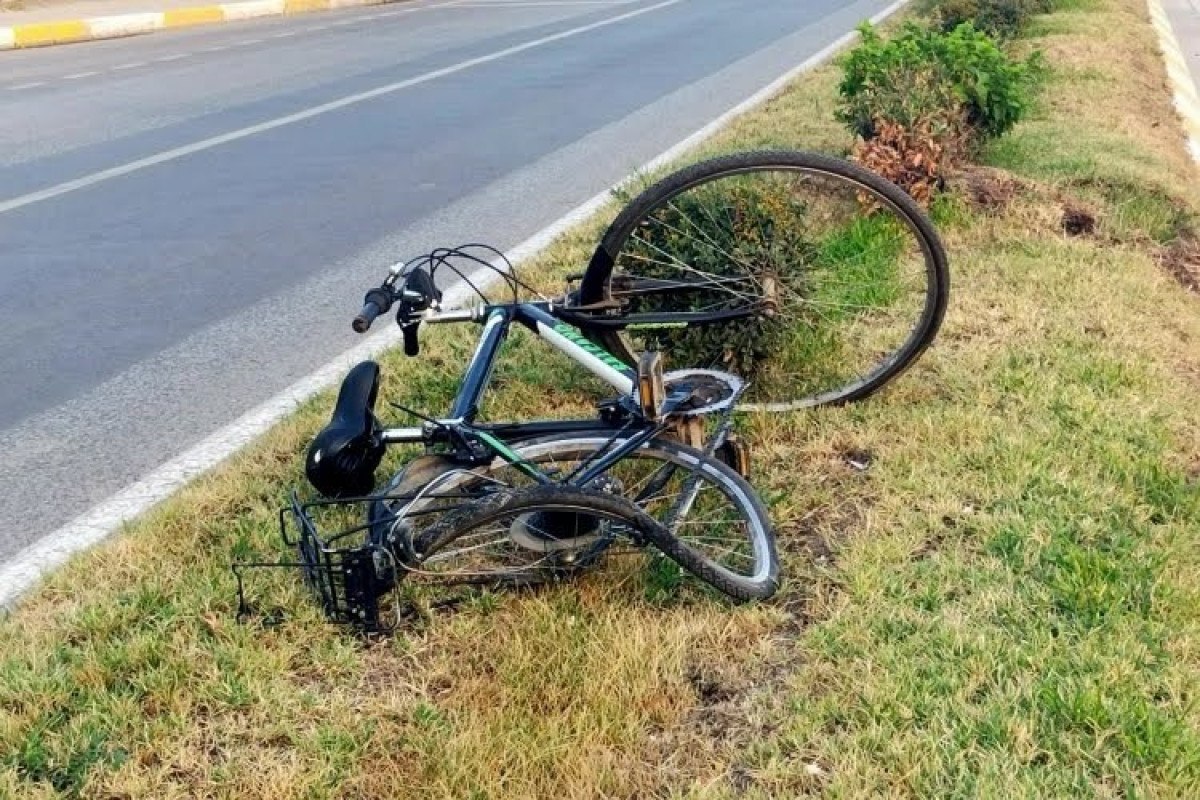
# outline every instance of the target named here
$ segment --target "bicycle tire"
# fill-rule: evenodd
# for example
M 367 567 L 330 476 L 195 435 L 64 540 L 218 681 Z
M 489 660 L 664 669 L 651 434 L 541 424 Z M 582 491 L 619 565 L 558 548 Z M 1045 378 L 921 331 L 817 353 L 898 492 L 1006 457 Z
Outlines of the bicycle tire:
M 779 298 L 794 294 L 795 322 L 792 341 L 804 346 L 777 348 L 770 356 L 796 351 L 797 374 L 820 359 L 802 357 L 807 347 L 817 353 L 823 337 L 832 342 L 835 334 L 817 318 L 841 315 L 873 337 L 868 311 L 875 311 L 882 331 L 885 308 L 863 305 L 875 288 L 847 277 L 816 279 L 845 265 L 882 275 L 878 293 L 885 297 L 896 288 L 885 283 L 899 267 L 886 264 L 891 247 L 910 248 L 895 257 L 913 270 L 912 304 L 921 303 L 907 335 L 861 375 L 829 377 L 827 387 L 813 380 L 812 389 L 785 369 L 775 384 L 765 387 L 758 366 L 731 368 L 728 342 L 716 333 L 706 345 L 695 344 L 706 332 L 662 328 L 638 342 L 618 330 L 583 327 L 586 336 L 629 364 L 635 364 L 639 349 L 662 349 L 673 367 L 718 367 L 742 374 L 751 383 L 751 395 L 738 407 L 744 410 L 779 411 L 856 401 L 872 395 L 910 366 L 933 341 L 944 317 L 949 293 L 949 273 L 946 252 L 930 220 L 913 200 L 898 187 L 866 169 L 840 158 L 800 151 L 754 151 L 709 159 L 675 172 L 645 189 L 630 201 L 606 230 L 580 283 L 579 304 L 619 303 L 618 317 L 654 294 L 671 296 L 671 289 L 647 290 L 646 295 L 614 288 L 614 279 L 648 277 L 692 287 L 708 285 L 708 295 L 676 291 L 677 303 L 712 301 L 720 290 L 763 306 L 766 311 L 751 318 L 757 326 L 778 330 Z M 868 199 L 875 210 L 842 227 L 822 216 L 838 205 L 851 209 Z M 723 186 L 752 210 L 723 208 L 729 221 L 728 231 L 712 210 Z M 783 259 L 766 239 L 778 230 L 806 255 Z M 737 218 L 764 214 L 782 205 L 789 226 Z M 694 266 L 706 258 L 718 262 L 709 284 L 695 283 L 697 274 L 710 274 Z M 746 326 L 745 318 L 722 324 L 730 339 L 738 340 Z M 745 267 L 744 284 L 732 281 L 729 262 Z M 763 287 L 770 272 L 773 286 L 794 280 L 776 294 Z M 772 351 L 768 343 L 748 341 L 742 349 Z M 671 314 L 666 300 L 654 300 L 653 312 Z M 807 180 L 816 191 L 805 201 L 800 191 Z M 667 247 L 684 249 L 682 258 L 669 254 Z M 752 176 L 762 177 L 762 187 L 750 186 Z M 681 207 L 698 209 L 694 220 Z M 905 230 L 913 239 L 906 245 L 900 238 Z M 901 224 L 897 229 L 885 218 L 889 215 Z M 840 265 L 839 252 L 850 254 Z
M 750 563 L 750 569 L 739 570 L 711 555 L 702 544 L 705 540 L 718 541 L 713 535 L 680 533 L 682 526 L 696 523 L 686 520 L 678 521 L 674 530 L 664 526 L 646 536 L 658 550 L 689 572 L 728 596 L 743 601 L 768 598 L 778 589 L 780 570 L 774 534 L 767 511 L 752 486 L 727 465 L 692 448 L 664 440 L 652 440 L 613 466 L 606 474 L 618 480 L 639 462 L 658 462 L 660 470 L 671 464 L 698 475 L 730 503 L 731 509 L 725 516 L 730 520 L 741 520 L 745 525 L 744 535 L 749 553 L 729 551 L 727 555 L 740 557 Z M 619 445 L 620 441 L 603 434 L 587 435 L 568 434 L 508 442 L 508 446 L 523 460 L 543 467 L 547 464 L 573 465 L 585 460 L 602 447 Z M 490 492 L 498 485 L 508 489 L 528 485 L 529 478 L 501 458 L 468 472 L 459 472 L 438 486 L 445 492 L 463 492 L 474 486 Z M 662 507 L 657 501 L 668 499 L 667 495 L 657 494 L 641 498 L 640 506 L 653 519 L 663 523 Z M 744 534 L 732 528 L 728 540 L 740 542 Z M 715 524 L 723 524 L 716 509 L 709 509 Z M 388 485 L 403 479 L 401 472 Z M 572 467 L 563 466 L 563 473 Z

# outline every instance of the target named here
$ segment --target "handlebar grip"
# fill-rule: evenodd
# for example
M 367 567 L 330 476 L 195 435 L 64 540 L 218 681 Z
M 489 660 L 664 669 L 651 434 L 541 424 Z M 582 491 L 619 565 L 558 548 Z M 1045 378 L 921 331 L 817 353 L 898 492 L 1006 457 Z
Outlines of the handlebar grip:
M 405 356 L 412 357 L 419 355 L 418 322 L 401 325 L 403 336 Z
M 376 303 L 369 301 L 364 304 L 362 311 L 356 316 L 352 322 L 352 328 L 357 333 L 364 333 L 370 328 L 372 323 L 382 312 Z
M 390 309 L 392 302 L 391 293 L 380 287 L 367 292 L 362 311 L 352 322 L 352 327 L 354 331 L 361 334 L 369 329 L 376 318 Z

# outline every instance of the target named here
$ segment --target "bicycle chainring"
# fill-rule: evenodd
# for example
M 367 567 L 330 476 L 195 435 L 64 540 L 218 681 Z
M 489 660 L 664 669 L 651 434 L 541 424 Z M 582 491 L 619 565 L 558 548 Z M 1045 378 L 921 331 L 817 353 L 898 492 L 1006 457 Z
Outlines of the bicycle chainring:
M 727 410 L 744 389 L 745 383 L 742 379 L 732 374 L 716 370 L 704 369 L 683 369 L 667 372 L 663 377 L 668 393 L 687 386 L 693 394 L 686 403 L 671 414 L 675 416 L 700 416 Z

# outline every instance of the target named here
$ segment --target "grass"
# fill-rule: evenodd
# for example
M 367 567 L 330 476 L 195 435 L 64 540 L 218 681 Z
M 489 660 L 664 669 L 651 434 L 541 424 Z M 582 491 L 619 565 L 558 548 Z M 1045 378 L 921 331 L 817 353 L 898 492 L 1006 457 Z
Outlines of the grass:
M 744 432 L 755 444 L 755 475 L 779 529 L 788 582 L 777 602 L 729 608 L 666 573 L 617 570 L 538 594 L 483 595 L 452 610 L 433 611 L 390 641 L 362 642 L 324 625 L 291 574 L 256 575 L 250 593 L 260 613 L 246 625 L 235 623 L 230 559 L 279 552 L 271 525 L 287 485 L 299 479 L 300 453 L 329 407 L 329 395 L 306 404 L 257 444 L 52 578 L 0 626 L 0 797 L 791 797 L 813 792 L 837 796 L 1196 796 L 1200 791 L 1200 740 L 1197 699 L 1200 496 L 1200 305 L 1155 263 L 1162 240 L 1200 208 L 1142 2 L 1093 0 L 1043 19 L 1031 44 L 1046 49 L 1053 72 L 1040 110 L 987 155 L 1017 189 L 1006 201 L 977 208 L 966 191 L 936 208 L 953 261 L 954 292 L 938 344 L 886 394 L 855 407 L 749 421 Z M 850 141 L 831 120 L 835 71 L 812 73 L 711 143 L 712 151 L 773 144 L 844 151 Z M 536 348 L 512 347 L 493 400 L 497 414 L 584 406 L 591 385 Z M 443 407 L 471 341 L 439 328 L 419 364 L 389 357 L 385 395 L 425 409 Z M 582 263 L 602 221 L 570 235 L 530 269 Z M 1065 237 L 1060 224 L 1067 203 L 1086 207 L 1097 222 L 1088 236 Z

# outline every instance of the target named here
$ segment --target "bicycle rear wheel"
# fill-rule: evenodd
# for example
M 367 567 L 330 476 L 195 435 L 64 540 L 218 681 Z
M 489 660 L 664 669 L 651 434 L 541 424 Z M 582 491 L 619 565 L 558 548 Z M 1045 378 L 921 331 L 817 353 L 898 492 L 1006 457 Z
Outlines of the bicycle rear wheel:
M 610 225 L 590 263 L 578 293 L 581 305 L 609 302 L 626 329 L 587 328 L 588 336 L 631 365 L 642 350 L 664 350 L 672 367 L 719 368 L 745 377 L 751 386 L 740 409 L 779 411 L 857 400 L 872 394 L 913 363 L 934 338 L 945 313 L 949 281 L 946 255 L 932 224 L 908 195 L 879 176 L 842 159 L 792 150 L 740 153 L 702 162 L 665 177 L 634 198 Z
M 456 509 L 419 533 L 415 541 L 417 563 L 410 570 L 443 583 L 495 585 L 537 584 L 564 579 L 594 565 L 607 548 L 618 539 L 637 542 L 658 537 L 657 523 L 634 505 L 614 495 L 562 485 L 539 485 L 525 488 L 494 491 Z
M 603 491 L 632 503 L 660 525 L 646 534 L 647 540 L 686 570 L 730 597 L 741 600 L 762 599 L 773 595 L 779 584 L 779 567 L 774 535 L 767 513 L 754 489 L 739 475 L 724 464 L 690 448 L 670 442 L 653 440 L 620 460 L 582 489 Z M 621 441 L 602 434 L 574 434 L 508 443 L 519 459 L 535 465 L 561 484 L 570 484 L 575 472 L 603 448 L 620 446 Z M 437 492 L 455 495 L 530 487 L 534 481 L 523 471 L 500 459 L 470 471 L 452 470 L 437 480 Z M 595 544 L 586 531 L 578 537 L 559 536 L 560 548 L 557 558 L 561 565 L 565 549 L 583 554 Z M 383 500 L 378 515 L 396 512 Z M 385 490 L 385 495 L 404 479 L 399 474 Z

